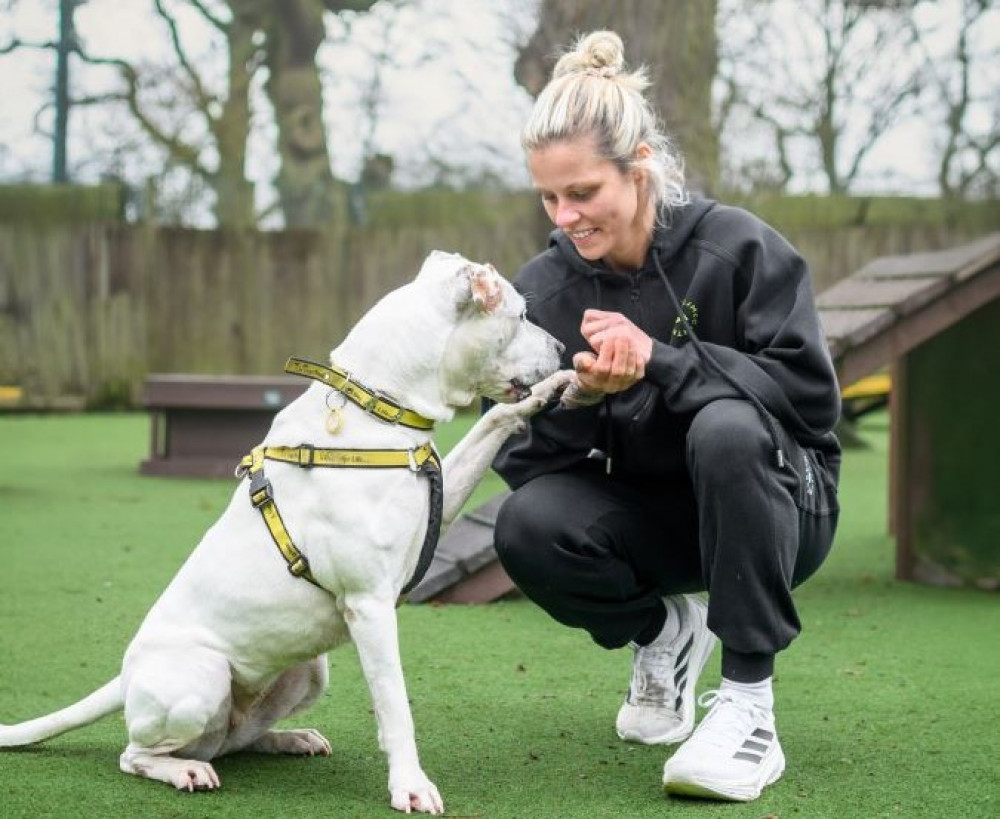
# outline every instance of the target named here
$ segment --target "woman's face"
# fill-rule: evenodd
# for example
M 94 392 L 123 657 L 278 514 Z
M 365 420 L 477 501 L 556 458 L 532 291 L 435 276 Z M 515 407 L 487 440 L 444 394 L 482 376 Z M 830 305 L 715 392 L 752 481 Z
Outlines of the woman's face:
M 565 232 L 583 258 L 593 261 L 602 259 L 616 269 L 636 269 L 642 266 L 651 238 L 653 223 L 653 206 L 644 192 L 642 173 L 638 170 L 622 173 L 611 161 L 598 156 L 593 138 L 586 136 L 554 142 L 529 153 L 527 159 L 534 186 L 541 194 L 545 210 L 554 224 Z

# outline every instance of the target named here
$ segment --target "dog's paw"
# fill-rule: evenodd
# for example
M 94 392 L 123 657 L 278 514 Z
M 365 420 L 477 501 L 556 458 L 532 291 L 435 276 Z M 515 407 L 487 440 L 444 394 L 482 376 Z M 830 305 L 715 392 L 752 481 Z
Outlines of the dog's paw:
M 601 402 L 605 397 L 605 393 L 597 391 L 587 391 L 574 376 L 561 394 L 560 402 L 563 407 L 571 409 L 576 409 L 584 407 L 588 407 Z
M 405 813 L 418 812 L 439 815 L 444 813 L 443 801 L 435 785 L 421 773 L 417 781 L 406 785 L 390 784 L 391 806 L 395 809 Z
M 220 786 L 220 780 L 211 764 L 197 760 L 182 760 L 178 759 L 171 776 L 171 783 L 179 790 L 190 792 L 198 790 L 212 790 Z
M 173 786 L 178 790 L 190 792 L 220 788 L 220 780 L 211 764 L 205 761 L 179 758 L 168 755 L 142 752 L 127 749 L 120 758 L 119 766 L 123 772 L 164 782 Z
M 553 374 L 534 385 L 528 397 L 511 406 L 516 416 L 523 419 L 537 413 L 571 384 L 575 376 L 573 370 L 562 370 Z
M 298 729 L 286 732 L 293 735 L 294 748 L 286 753 L 297 753 L 312 756 L 329 756 L 332 752 L 331 743 L 320 733 L 313 729 Z
M 252 744 L 251 749 L 263 753 L 314 756 L 329 756 L 332 752 L 331 745 L 325 737 L 314 729 L 271 730 Z

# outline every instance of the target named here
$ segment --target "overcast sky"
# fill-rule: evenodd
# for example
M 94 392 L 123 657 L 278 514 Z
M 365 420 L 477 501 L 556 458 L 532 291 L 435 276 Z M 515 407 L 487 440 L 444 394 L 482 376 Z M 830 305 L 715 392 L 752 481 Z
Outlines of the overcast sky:
M 418 172 L 428 152 L 446 161 L 481 167 L 516 184 L 528 184 L 518 142 L 518 130 L 530 107 L 530 97 L 514 82 L 511 8 L 521 12 L 514 17 L 528 21 L 536 0 L 421 0 L 426 13 L 418 20 L 415 11 L 404 11 L 391 29 L 384 28 L 384 15 L 361 16 L 355 22 L 350 41 L 367 45 L 336 43 L 342 29 L 334 22 L 329 31 L 332 41 L 322 47 L 318 59 L 324 79 L 327 130 L 334 174 L 349 180 L 357 179 L 365 122 L 359 114 L 359 96 L 372 75 L 371 50 L 387 36 L 396 44 L 398 68 L 387 68 L 375 140 L 378 150 L 396 156 L 400 182 L 411 185 L 429 181 Z M 0 181 L 22 178 L 44 181 L 51 173 L 52 108 L 38 115 L 38 111 L 52 95 L 55 53 L 24 49 L 0 58 L 4 90 L 0 97 Z M 77 30 L 86 50 L 93 55 L 138 59 L 169 59 L 170 49 L 165 27 L 148 0 L 88 0 L 76 13 Z M 120 150 L 120 171 L 130 179 L 140 175 L 151 154 L 126 150 L 136 130 L 101 107 L 75 109 L 71 118 L 69 154 L 76 181 L 94 181 L 98 169 L 86 163 L 87 156 Z M 49 41 L 57 38 L 56 0 L 21 0 L 11 12 L 0 11 L 0 44 L 14 33 L 22 40 Z M 210 28 L 194 13 L 175 3 L 186 47 L 221 87 L 223 62 Z M 275 133 L 266 98 L 257 87 L 254 100 L 263 114 L 251 138 L 248 176 L 257 181 L 269 180 L 276 172 Z M 73 59 L 72 94 L 94 94 L 118 87 L 113 69 L 86 65 Z
M 324 80 L 327 126 L 334 174 L 349 181 L 357 178 L 366 123 L 359 113 L 359 91 L 371 76 L 370 49 L 388 37 L 395 45 L 399 67 L 387 70 L 375 142 L 378 149 L 397 158 L 397 182 L 414 185 L 428 182 L 426 155 L 487 170 L 514 185 L 529 184 L 516 136 L 530 106 L 530 98 L 513 80 L 512 16 L 526 33 L 537 0 L 420 0 L 424 13 L 409 11 L 399 16 L 394 28 L 385 29 L 378 13 L 357 18 L 350 42 L 337 44 L 339 25 L 328 26 L 329 41 L 318 54 Z M 51 110 L 36 114 L 52 93 L 54 53 L 22 50 L 0 57 L 4 92 L 0 97 L 0 182 L 24 177 L 43 182 L 51 173 Z M 152 9 L 152 0 L 89 0 L 76 12 L 77 28 L 87 51 L 96 55 L 163 60 L 171 54 L 165 28 Z M 133 147 L 138 130 L 121 115 L 103 107 L 75 110 L 71 121 L 70 162 L 77 181 L 94 182 L 100 169 L 87 158 L 117 153 L 118 173 L 135 182 L 157 169 L 157 161 L 149 151 Z M 894 191 L 934 193 L 931 141 L 920 121 L 909 121 L 889 135 L 872 155 L 868 185 Z M 57 0 L 19 0 L 10 12 L 0 10 L 0 44 L 14 34 L 25 40 L 55 40 Z M 265 97 L 258 89 L 254 99 L 260 113 L 251 141 L 248 177 L 261 183 L 259 206 L 275 195 L 267 182 L 277 170 L 274 129 Z M 213 67 L 218 88 L 222 89 L 224 59 L 210 28 L 193 12 L 178 14 L 186 44 L 202 66 Z M 73 94 L 94 93 L 116 87 L 114 71 L 74 61 Z M 958 0 L 944 0 L 934 8 L 954 16 Z M 743 142 L 729 149 L 755 150 L 742 134 Z M 783 3 L 789 15 L 795 15 L 796 2 Z M 803 178 L 796 183 L 807 187 L 816 181 Z M 184 5 L 176 2 L 171 7 L 183 12 Z

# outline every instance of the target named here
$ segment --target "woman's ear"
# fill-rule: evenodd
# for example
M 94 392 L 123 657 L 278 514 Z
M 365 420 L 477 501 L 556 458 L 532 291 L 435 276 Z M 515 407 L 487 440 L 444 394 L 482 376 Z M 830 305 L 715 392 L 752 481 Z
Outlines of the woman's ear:
M 653 156 L 653 149 L 647 142 L 640 142 L 635 151 L 632 170 L 633 179 L 637 184 L 641 184 L 646 178 L 646 172 L 643 166 L 644 162 Z

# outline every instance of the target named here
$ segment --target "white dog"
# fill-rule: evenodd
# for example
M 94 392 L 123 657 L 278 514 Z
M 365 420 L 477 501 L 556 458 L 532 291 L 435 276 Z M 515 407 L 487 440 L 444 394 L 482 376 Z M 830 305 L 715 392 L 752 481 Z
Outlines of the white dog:
M 524 299 L 491 266 L 476 265 L 456 255 L 433 252 L 414 281 L 388 294 L 362 318 L 331 356 L 332 366 L 296 365 L 318 381 L 277 415 L 264 441 L 242 464 L 246 479 L 146 617 L 125 654 L 120 676 L 74 705 L 47 716 L 0 729 L 0 748 L 35 743 L 123 709 L 130 740 L 119 761 L 122 771 L 167 782 L 182 790 L 213 789 L 220 782 L 209 760 L 244 748 L 265 753 L 329 755 L 330 743 L 315 730 L 271 730 L 275 722 L 313 704 L 329 679 L 325 652 L 353 638 L 373 700 L 380 744 L 388 759 L 391 806 L 401 811 L 444 812 L 441 797 L 420 766 L 399 654 L 395 609 L 400 592 L 422 561 L 427 530 L 452 521 L 510 433 L 568 384 L 572 374 L 559 370 L 561 344 L 525 319 Z M 443 511 L 438 519 L 432 502 L 435 455 L 430 440 L 433 422 L 452 418 L 454 408 L 470 404 L 478 394 L 502 401 L 483 416 L 444 461 Z

